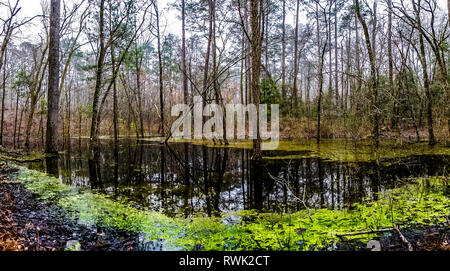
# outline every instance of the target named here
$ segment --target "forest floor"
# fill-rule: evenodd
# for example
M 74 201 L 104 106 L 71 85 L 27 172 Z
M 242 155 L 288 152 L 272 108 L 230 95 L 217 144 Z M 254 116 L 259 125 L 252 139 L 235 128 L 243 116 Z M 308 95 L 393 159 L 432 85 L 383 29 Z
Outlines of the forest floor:
M 134 235 L 124 232 L 120 232 L 110 229 L 83 226 L 74 221 L 64 210 L 53 205 L 42 202 L 33 194 L 25 189 L 22 184 L 9 179 L 7 176 L 11 171 L 7 166 L 3 165 L 0 168 L 0 251 L 62 251 L 67 250 L 66 246 L 70 241 L 81 244 L 79 250 L 90 251 L 123 251 L 134 250 L 138 242 L 138 237 Z

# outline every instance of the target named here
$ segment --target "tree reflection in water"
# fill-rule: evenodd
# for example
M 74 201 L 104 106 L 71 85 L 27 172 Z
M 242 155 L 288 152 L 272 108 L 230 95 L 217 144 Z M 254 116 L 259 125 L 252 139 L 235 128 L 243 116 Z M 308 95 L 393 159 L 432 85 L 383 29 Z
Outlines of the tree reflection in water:
M 318 158 L 309 158 L 292 160 L 268 159 L 262 164 L 251 162 L 251 150 L 238 149 L 212 148 L 184 143 L 167 146 L 156 143 L 141 143 L 130 140 L 121 140 L 117 146 L 111 141 L 103 141 L 93 160 L 89 160 L 87 143 L 81 141 L 72 145 L 72 151 L 61 154 L 59 159 L 46 158 L 45 162 L 29 164 L 31 168 L 41 170 L 58 177 L 64 182 L 73 186 L 90 188 L 112 196 L 116 199 L 130 202 L 133 206 L 162 212 L 170 216 L 180 215 L 186 217 L 201 214 L 218 217 L 221 213 L 250 209 L 255 209 L 270 212 L 293 212 L 306 208 L 320 208 L 343 209 L 367 198 L 376 199 L 377 192 L 401 185 L 398 180 L 404 177 L 442 174 L 448 164 L 449 156 L 413 156 L 385 163 L 381 161 L 375 162 L 346 163 L 329 161 Z M 263 153 L 264 156 L 274 156 L 278 153 Z

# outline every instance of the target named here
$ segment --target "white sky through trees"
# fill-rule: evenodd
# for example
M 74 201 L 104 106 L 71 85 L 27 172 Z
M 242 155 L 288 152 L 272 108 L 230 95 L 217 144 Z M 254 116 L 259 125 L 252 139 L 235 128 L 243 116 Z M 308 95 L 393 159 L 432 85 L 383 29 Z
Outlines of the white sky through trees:
M 181 0 L 169 0 L 167 1 L 158 1 L 162 13 L 161 20 L 162 30 L 164 31 L 163 35 L 172 34 L 181 36 L 181 23 L 178 12 L 175 8 L 171 7 L 171 4 Z M 17 40 L 35 42 L 40 39 L 39 34 L 42 34 L 42 24 L 37 17 L 31 24 L 29 24 L 21 28 L 19 32 L 15 35 Z M 42 14 L 42 5 L 48 5 L 49 0 L 20 0 L 20 6 L 22 7 L 21 16 L 23 18 L 36 16 Z M 286 23 L 293 25 L 294 23 L 294 15 L 295 9 L 287 8 L 287 16 Z M 437 0 L 441 11 L 447 13 L 447 0 Z M 379 9 L 382 10 L 386 4 L 385 5 L 386 0 L 379 0 Z M 301 23 L 306 23 L 307 21 L 304 11 L 300 20 Z M 69 3 L 75 2 L 76 3 L 81 1 L 79 0 L 62 0 L 62 2 Z M 288 5 L 295 5 L 291 1 L 287 0 Z M 0 12 L 0 16 L 4 16 L 4 10 Z M 3 1 L 13 1 L 11 0 L 0 0 Z M 368 2 L 372 2 L 372 0 L 368 0 Z M 190 36 L 188 32 L 186 36 Z M 405 3 L 410 3 L 406 0 Z
M 159 6 L 163 13 L 161 17 L 162 21 L 162 27 L 165 27 L 165 34 L 169 34 L 169 33 L 181 36 L 181 22 L 178 18 L 178 12 L 173 7 L 169 8 L 169 4 L 170 5 L 178 0 L 170 0 L 166 1 L 159 1 Z M 21 13 L 21 17 L 31 17 L 36 16 L 42 14 L 42 5 L 49 5 L 49 0 L 21 0 L 19 5 L 22 7 Z M 39 39 L 39 35 L 42 24 L 39 19 L 35 19 L 33 23 L 26 26 L 21 29 L 20 37 L 24 40 L 31 40 Z M 78 0 L 62 0 L 62 2 L 69 3 L 78 3 L 82 1 Z M 9 1 L 7 0 L 0 0 L 3 1 Z

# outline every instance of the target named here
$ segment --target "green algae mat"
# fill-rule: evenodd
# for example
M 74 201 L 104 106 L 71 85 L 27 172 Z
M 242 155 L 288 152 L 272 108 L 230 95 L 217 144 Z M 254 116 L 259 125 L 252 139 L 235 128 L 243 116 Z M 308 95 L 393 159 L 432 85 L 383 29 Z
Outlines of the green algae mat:
M 332 251 L 341 240 L 337 234 L 367 231 L 396 227 L 415 227 L 448 223 L 450 212 L 449 185 L 450 179 L 446 177 L 417 178 L 401 188 L 397 188 L 379 193 L 378 200 L 355 205 L 350 209 L 343 210 L 311 209 L 290 214 L 262 213 L 253 210 L 236 212 L 218 217 L 208 217 L 200 215 L 188 218 L 178 217 L 169 217 L 163 214 L 149 210 L 143 210 L 135 208 L 125 201 L 117 201 L 108 196 L 86 189 L 76 188 L 60 183 L 59 179 L 50 177 L 43 173 L 14 165 L 19 171 L 12 177 L 24 184 L 26 188 L 38 195 L 42 201 L 54 204 L 68 211 L 78 222 L 86 225 L 111 227 L 143 235 L 147 241 L 156 241 L 164 244 L 164 250 L 191 250 L 196 249 L 226 251 L 259 250 L 286 250 L 300 251 L 328 249 Z M 367 241 L 375 236 L 372 234 L 345 238 Z
M 442 145 L 429 146 L 426 142 L 418 143 L 399 142 L 394 140 L 381 140 L 379 148 L 376 148 L 371 140 L 360 140 L 356 141 L 342 140 L 322 140 L 320 145 L 316 144 L 315 140 L 301 140 L 297 141 L 280 141 L 277 149 L 270 152 L 279 153 L 275 155 L 268 156 L 263 153 L 264 159 L 285 159 L 320 158 L 331 161 L 350 162 L 359 162 L 374 161 L 384 159 L 391 159 L 417 155 L 450 155 L 450 147 Z M 252 149 L 253 145 L 252 141 L 248 140 L 238 141 L 229 141 L 227 146 L 216 142 L 205 140 L 181 140 L 171 139 L 168 143 L 188 143 L 200 146 L 215 148 Z M 161 142 L 162 138 L 150 138 L 148 139 L 137 139 L 141 144 Z

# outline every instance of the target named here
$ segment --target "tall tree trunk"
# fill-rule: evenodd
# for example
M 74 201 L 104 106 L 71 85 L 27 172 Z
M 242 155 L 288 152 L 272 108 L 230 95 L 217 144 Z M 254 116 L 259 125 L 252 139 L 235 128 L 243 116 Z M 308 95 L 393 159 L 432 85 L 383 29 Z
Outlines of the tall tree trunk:
M 213 30 L 213 6 L 212 0 L 208 0 L 209 12 L 209 23 L 208 38 L 206 51 L 205 56 L 205 61 L 203 79 L 203 90 L 202 88 L 203 94 L 203 99 L 206 100 L 207 96 L 206 89 L 207 91 L 208 83 L 208 78 L 209 68 L 210 56 L 212 40 Z
M 211 0 L 211 4 L 212 4 L 211 8 L 212 24 L 212 38 L 211 43 L 212 49 L 211 47 L 212 55 L 212 68 L 213 86 L 215 101 L 217 104 L 220 103 L 221 96 L 219 92 L 218 80 L 217 75 L 218 73 L 217 68 L 218 70 L 217 63 L 217 54 L 216 33 L 216 7 L 215 9 L 216 2 L 215 0 Z
M 282 100 L 285 101 L 286 97 L 286 0 L 282 0 L 282 28 L 282 68 L 281 74 L 282 84 Z
M 270 4 L 267 0 L 267 5 L 266 12 L 264 12 L 264 24 L 265 26 L 263 31 L 262 32 L 263 36 L 264 34 L 265 48 L 265 64 L 266 76 L 267 78 L 270 73 L 269 53 L 269 29 L 270 19 L 269 15 L 270 11 Z
M 245 44 L 245 35 L 243 30 L 242 32 L 241 53 L 241 59 L 240 78 L 240 98 L 241 104 L 244 104 L 245 100 L 245 95 L 244 80 L 245 62 L 245 49 L 246 51 Z
M 215 102 L 221 106 L 223 111 L 225 111 L 226 110 L 223 99 L 220 89 L 218 71 L 217 55 L 216 32 L 216 2 L 217 1 L 213 0 L 211 1 L 212 5 L 212 24 L 213 28 L 212 35 L 212 46 L 213 72 L 212 77 L 213 75 L 213 88 L 215 96 Z M 226 129 L 226 125 L 227 124 L 223 123 L 223 130 L 224 132 L 223 137 L 225 145 L 228 145 L 229 143 L 227 139 Z M 220 140 L 221 145 L 222 144 L 222 140 Z
M 66 132 L 64 133 L 65 143 L 64 145 L 66 146 L 68 151 L 70 152 L 71 150 L 70 137 L 71 139 L 71 87 L 67 88 L 65 93 L 66 107 L 65 122 L 64 126 L 66 127 Z
M 311 66 L 308 62 L 307 67 L 307 76 L 306 93 L 306 98 L 307 112 L 307 116 L 310 117 L 311 112 L 311 108 L 310 104 L 311 100 L 310 99 L 311 81 Z
M 7 47 L 9 43 L 14 30 L 16 27 L 12 26 L 14 25 L 14 19 L 17 15 L 21 9 L 21 7 L 19 7 L 19 1 L 21 0 L 17 0 L 13 8 L 10 5 L 10 13 L 10 17 L 7 19 L 3 21 L 3 29 L 2 33 L 4 38 L 0 46 L 0 71 L 3 66 L 4 62 L 3 63 L 4 60 L 6 64 L 6 55 Z
M 377 46 L 376 41 L 377 33 L 378 21 L 377 12 L 378 0 L 374 0 L 373 3 L 373 10 L 372 29 L 372 49 L 375 60 L 376 58 L 376 50 Z
M 142 59 L 140 59 L 139 54 L 136 47 L 136 82 L 138 98 L 138 103 L 140 130 L 140 134 L 141 138 L 145 138 L 144 126 L 143 115 L 143 111 L 142 107 L 143 97 L 141 83 L 141 73 Z
M 39 130 L 40 140 L 42 148 L 44 147 L 44 137 L 43 120 L 43 112 L 41 112 L 40 115 Z
M 1 110 L 1 115 L 0 134 L 0 146 L 3 146 L 3 140 L 4 126 L 5 106 L 6 87 L 7 75 L 6 64 L 7 66 L 7 51 L 5 47 L 4 54 L 3 80 L 2 83 L 2 96 L 1 105 L 2 109 Z
M 15 114 L 14 123 L 13 143 L 13 148 L 16 149 L 16 143 L 17 125 L 18 118 L 19 102 L 19 96 L 20 98 L 19 92 L 20 94 L 19 89 L 17 89 L 16 98 Z
M 392 122 L 392 127 L 398 127 L 397 118 L 395 112 L 396 112 L 397 104 L 397 98 L 395 93 L 394 82 L 393 62 L 392 47 L 392 0 L 388 0 L 388 54 L 389 76 L 389 91 L 394 99 L 393 111 Z
M 327 46 L 329 33 L 327 29 L 327 34 L 326 41 L 324 45 L 321 44 L 320 26 L 319 13 L 319 7 L 316 1 L 316 31 L 317 39 L 318 61 L 318 95 L 317 112 L 318 116 L 317 121 L 317 128 L 316 143 L 320 145 L 321 137 L 321 122 L 322 106 L 323 86 L 324 78 L 323 74 L 325 53 Z
M 367 49 L 369 57 L 370 65 L 370 75 L 371 73 L 370 79 L 371 83 L 372 103 L 373 125 L 373 134 L 375 142 L 376 147 L 379 147 L 379 123 L 378 100 L 378 82 L 375 59 L 375 55 L 373 49 L 366 21 L 361 14 L 359 0 L 355 0 L 355 6 L 357 15 L 360 22 L 363 28 L 366 44 Z
M 51 0 L 50 28 L 49 57 L 48 93 L 48 109 L 47 122 L 46 145 L 46 153 L 58 153 L 58 133 L 59 111 L 59 76 L 60 72 L 59 67 L 59 61 L 60 35 L 59 37 L 60 29 L 60 0 Z
M 355 51 L 356 65 L 357 73 L 356 71 L 357 76 L 356 83 L 356 93 L 354 93 L 353 98 L 354 100 L 356 95 L 360 95 L 361 90 L 362 86 L 362 73 L 361 69 L 360 44 L 359 30 L 358 17 L 355 11 Z M 354 106 L 355 102 L 357 103 L 356 108 L 357 110 L 359 106 L 359 101 L 354 101 L 351 106 Z
M 17 146 L 19 147 L 21 146 L 21 142 L 20 140 L 22 136 L 22 126 L 23 116 L 29 105 L 29 102 L 30 96 L 28 95 L 26 100 L 24 108 L 23 107 L 20 114 L 19 123 L 17 139 Z
M 251 48 L 252 46 L 251 55 L 252 78 L 251 83 L 252 101 L 257 108 L 257 124 L 256 138 L 253 142 L 253 155 L 252 160 L 259 161 L 257 160 L 262 160 L 261 145 L 261 141 L 259 125 L 259 114 L 260 92 L 260 83 L 261 61 L 261 39 L 260 16 L 261 12 L 260 7 L 260 0 L 250 0 L 251 13 L 251 17 L 250 21 L 252 33 L 251 36 Z
M 158 52 L 159 74 L 159 89 L 160 111 L 160 121 L 159 132 L 163 137 L 165 136 L 164 113 L 165 109 L 164 108 L 164 95 L 163 74 L 162 52 L 161 43 L 160 20 L 160 16 L 157 2 L 155 2 L 154 5 L 156 15 L 157 31 L 157 48 Z
M 97 132 L 98 123 L 97 125 L 98 107 L 100 98 L 100 94 L 102 86 L 102 81 L 104 66 L 104 62 L 106 55 L 105 35 L 104 30 L 105 32 L 104 18 L 105 0 L 100 0 L 99 11 L 99 52 L 97 61 L 96 74 L 96 80 L 94 94 L 93 99 L 91 127 L 90 130 L 90 147 L 89 145 L 90 153 L 90 160 L 93 160 L 95 155 L 93 154 L 98 147 L 98 130 Z
M 117 83 L 115 79 L 113 82 L 113 123 L 114 143 L 114 153 L 115 161 L 117 161 L 119 155 L 118 150 L 119 138 L 118 140 L 119 134 L 118 113 L 118 106 L 117 87 Z M 112 64 L 112 69 L 114 70 L 116 69 L 115 52 L 114 46 L 112 43 L 111 48 L 111 52 L 112 58 L 111 56 Z
M 332 69 L 333 63 L 332 50 L 332 29 L 331 24 L 332 24 L 331 20 L 332 8 L 332 0 L 328 0 L 328 14 L 329 18 L 327 26 L 328 37 L 328 41 L 327 41 L 329 48 L 329 52 L 328 75 L 329 76 L 328 83 L 328 90 L 331 102 L 333 101 L 332 96 L 333 98 L 333 73 Z
M 45 63 L 43 69 L 42 67 L 45 57 L 46 52 L 48 47 L 48 44 L 42 53 L 42 54 L 36 73 L 32 87 L 30 91 L 31 101 L 30 106 L 30 110 L 27 121 L 26 128 L 26 134 L 25 147 L 28 152 L 30 145 L 30 138 L 33 121 L 34 116 L 36 107 L 38 101 L 39 95 L 41 91 L 43 79 L 44 79 L 48 64 L 48 58 Z M 42 69 L 42 75 L 40 74 Z
M 447 145 L 450 145 L 450 108 L 448 108 L 449 107 L 448 104 L 450 101 L 450 94 L 447 90 L 447 110 L 446 109 L 447 118 L 447 124 L 448 128 L 447 135 Z M 450 24 L 450 0 L 447 0 L 448 15 L 447 19 L 449 22 Z M 449 38 L 450 40 L 450 37 Z
M 292 89 L 293 105 L 292 107 L 294 111 L 297 108 L 298 104 L 298 90 L 297 85 L 298 71 L 299 51 L 298 47 L 299 31 L 299 16 L 300 0 L 297 0 L 296 9 L 295 24 L 294 45 L 294 65 L 293 84 Z
M 447 4 L 448 14 L 448 18 L 446 19 L 450 20 L 450 0 L 447 0 Z
M 182 87 L 183 93 L 183 99 L 185 104 L 189 104 L 188 82 L 187 70 L 186 61 L 186 49 L 185 18 L 185 0 L 182 0 L 182 5 L 181 9 L 182 17 L 182 44 L 181 53 L 182 69 L 183 77 L 182 75 L 183 81 Z
M 252 72 L 246 72 L 246 103 L 247 105 L 251 103 L 252 103 L 252 99 L 251 86 L 252 82 L 251 75 L 252 77 Z M 249 13 L 249 0 L 244 0 L 244 28 L 248 30 L 249 28 L 250 30 Z M 246 57 L 246 63 L 245 61 L 246 67 L 245 71 L 251 71 L 251 42 L 247 39 L 245 39 L 247 51 L 246 52 L 249 57 Z
M 338 63 L 338 27 L 337 12 L 338 14 L 337 7 L 337 0 L 334 0 L 335 13 L 334 16 L 334 41 L 335 65 L 335 69 L 334 73 L 335 77 L 335 97 L 336 107 L 339 108 L 340 95 L 339 94 L 339 82 Z
M 435 145 L 436 143 L 433 126 L 433 111 L 432 106 L 433 108 L 432 94 L 430 86 L 430 82 L 428 73 L 428 69 L 426 55 L 424 38 L 422 33 L 423 32 L 419 31 L 419 35 L 420 59 L 422 66 L 422 71 L 425 91 L 427 99 L 427 115 L 428 127 L 429 141 L 429 145 Z M 417 6 L 413 3 L 414 7 L 416 20 L 418 25 L 417 24 L 418 29 L 421 29 L 420 6 L 420 0 Z

